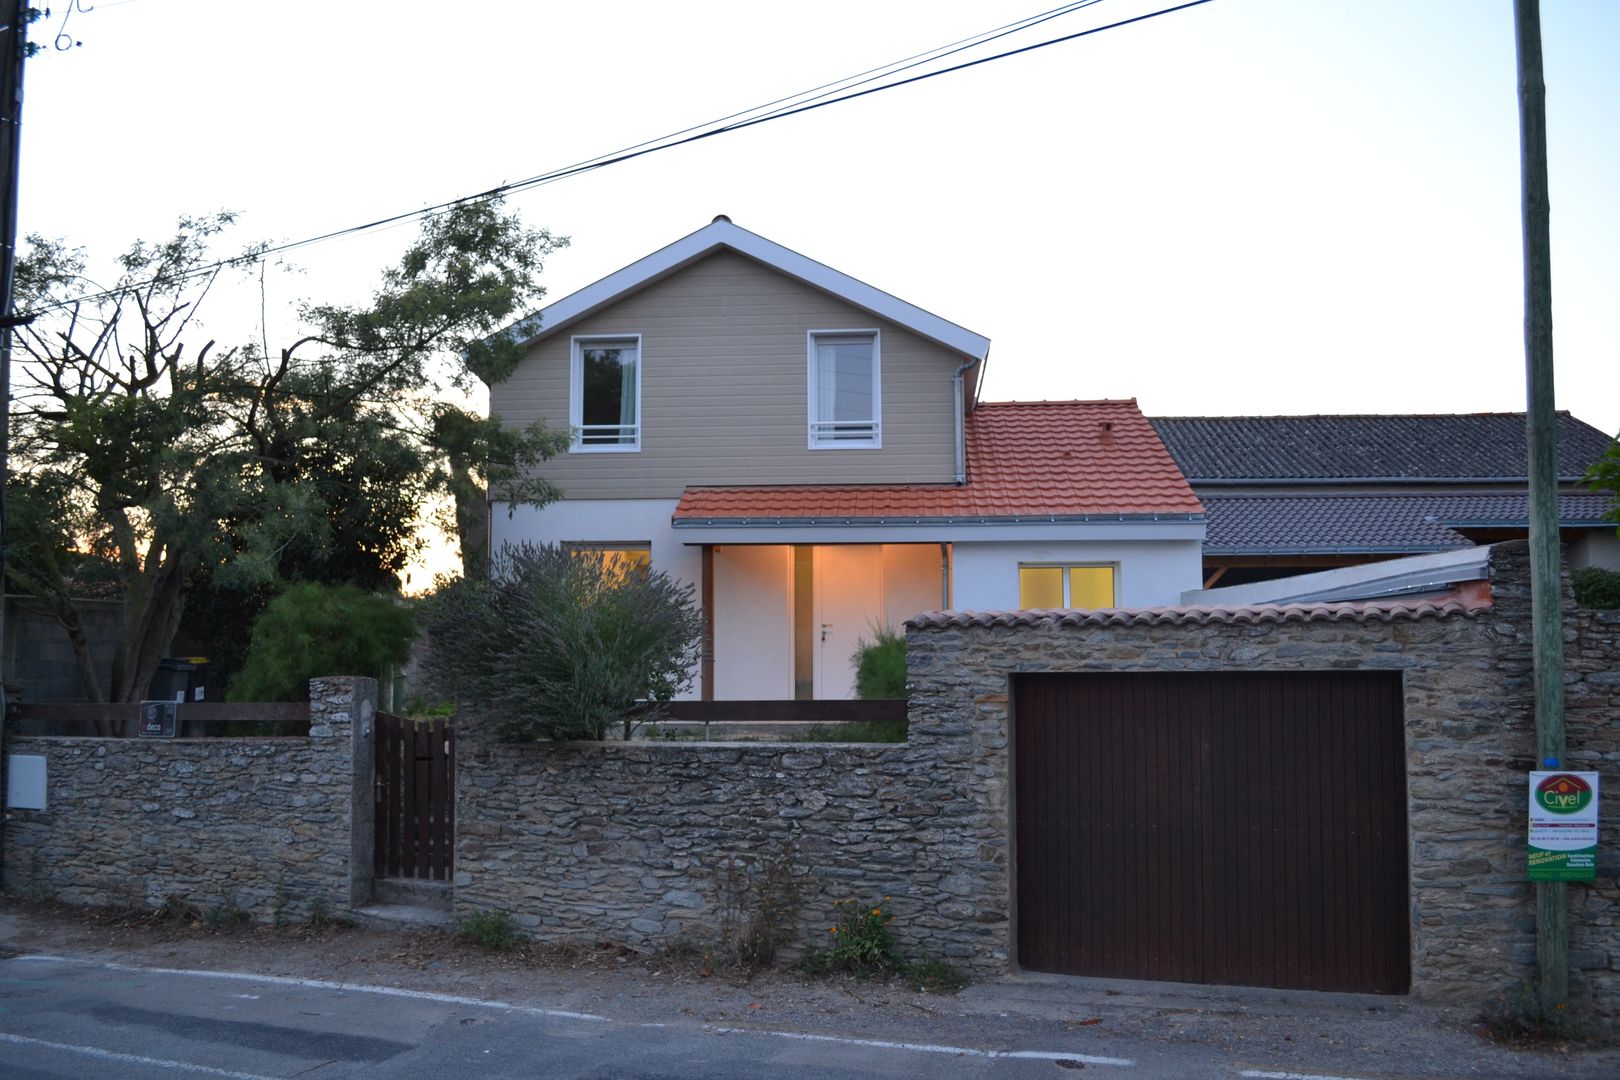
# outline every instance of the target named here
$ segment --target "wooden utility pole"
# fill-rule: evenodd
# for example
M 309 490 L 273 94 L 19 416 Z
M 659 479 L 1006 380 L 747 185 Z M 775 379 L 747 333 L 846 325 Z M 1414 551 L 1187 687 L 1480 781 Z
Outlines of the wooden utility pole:
M 1548 188 L 1544 82 L 1538 0 L 1515 0 L 1520 135 L 1529 465 L 1532 615 L 1537 757 L 1542 768 L 1562 768 L 1565 753 L 1563 678 L 1564 670 L 1557 484 Z M 1536 882 L 1538 981 L 1542 1008 L 1561 1008 L 1568 996 L 1568 938 L 1567 885 L 1563 882 Z

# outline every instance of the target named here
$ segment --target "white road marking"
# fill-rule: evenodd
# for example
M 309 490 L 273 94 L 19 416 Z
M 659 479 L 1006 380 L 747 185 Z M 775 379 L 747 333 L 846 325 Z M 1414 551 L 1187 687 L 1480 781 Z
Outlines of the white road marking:
M 608 1023 L 609 1018 L 595 1014 L 529 1006 L 441 993 L 369 985 L 246 973 L 192 969 L 172 969 L 135 966 L 68 957 L 45 955 L 28 955 L 14 958 L 15 961 L 33 961 L 63 963 L 100 967 L 104 969 L 146 974 L 183 976 L 264 983 L 275 985 L 362 993 L 457 1005 L 480 1007 L 544 1017 Z
M 767 1036 L 797 1040 L 834 1043 L 872 1048 L 900 1050 L 912 1052 L 946 1054 L 998 1059 L 1071 1060 L 1093 1065 L 1132 1067 L 1136 1064 L 1134 1060 L 1081 1054 L 1076 1052 L 1034 1050 L 1010 1051 L 948 1045 L 915 1043 L 749 1028 L 706 1026 L 705 1030 L 723 1034 Z
M 1362 1078 L 1325 1074 L 1304 1073 L 1287 1071 L 1272 1071 L 1251 1069 L 1240 1072 L 1240 1076 L 1254 1080 L 1362 1080 Z
M 56 1043 L 7 1033 L 0 1033 L 0 1041 L 16 1045 L 33 1046 L 77 1054 L 105 1061 L 174 1070 L 236 1080 L 277 1080 L 263 1075 L 216 1068 L 177 1061 L 120 1053 L 96 1047 Z
M 303 988 L 362 993 L 490 1009 L 550 1018 L 612 1023 L 611 1018 L 596 1014 L 519 1005 L 505 1002 L 425 991 L 330 981 L 212 970 L 155 968 L 52 955 L 26 955 L 13 958 L 13 962 L 43 962 L 79 965 L 139 974 L 168 975 L 242 981 Z M 1071 1060 L 1090 1065 L 1134 1067 L 1135 1060 L 1060 1051 L 1038 1050 L 996 1050 L 972 1047 L 892 1041 L 755 1028 L 741 1028 L 704 1025 L 702 1030 L 718 1034 L 751 1035 L 921 1053 L 950 1054 L 990 1059 Z M 1244 1076 L 1286 1077 L 1291 1074 L 1248 1073 Z M 1312 1077 L 1306 1080 L 1348 1080 L 1352 1078 Z M 665 1028 L 666 1024 L 640 1024 L 644 1027 Z M 229 1076 L 248 1075 L 220 1073 Z

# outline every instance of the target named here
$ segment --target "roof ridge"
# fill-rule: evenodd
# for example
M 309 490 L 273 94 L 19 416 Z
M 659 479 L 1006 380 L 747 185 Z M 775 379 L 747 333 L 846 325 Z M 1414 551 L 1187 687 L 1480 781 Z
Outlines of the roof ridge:
M 1120 399 L 1056 399 L 980 401 L 976 403 L 975 408 L 1010 406 L 1059 406 L 1082 405 L 1131 405 L 1140 407 L 1135 397 Z

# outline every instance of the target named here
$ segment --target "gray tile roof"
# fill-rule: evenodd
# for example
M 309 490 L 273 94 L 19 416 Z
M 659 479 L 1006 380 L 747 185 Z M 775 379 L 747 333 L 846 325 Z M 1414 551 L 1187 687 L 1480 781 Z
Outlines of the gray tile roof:
M 1201 481 L 1442 480 L 1522 479 L 1528 473 L 1524 413 L 1487 414 L 1156 418 L 1151 422 L 1183 472 L 1196 487 Z M 1577 480 L 1613 441 L 1607 434 L 1565 413 L 1558 414 L 1559 477 Z
M 1454 599 L 1437 600 L 1385 601 L 1238 606 L 1185 606 L 1089 610 L 935 611 L 921 613 L 905 621 L 908 629 L 945 629 L 956 628 L 1125 626 L 1235 624 L 1273 624 L 1303 622 L 1391 622 L 1431 618 L 1478 617 L 1489 610 L 1488 606 L 1469 605 Z
M 1470 546 L 1470 542 L 1454 528 L 1528 527 L 1528 495 L 1518 494 L 1476 494 L 1332 496 L 1218 496 L 1205 494 L 1203 498 L 1207 523 L 1205 555 L 1341 553 L 1412 553 Z M 1560 495 L 1559 520 L 1563 526 L 1600 526 L 1611 501 L 1607 495 Z

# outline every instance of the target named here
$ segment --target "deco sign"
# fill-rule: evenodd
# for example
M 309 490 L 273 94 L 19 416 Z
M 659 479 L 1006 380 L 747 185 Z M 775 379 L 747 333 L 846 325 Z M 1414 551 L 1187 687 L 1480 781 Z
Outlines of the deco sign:
M 1528 881 L 1579 881 L 1595 879 L 1598 828 L 1598 774 L 1591 772 L 1531 772 L 1529 776 L 1529 816 Z

